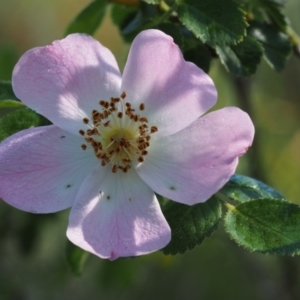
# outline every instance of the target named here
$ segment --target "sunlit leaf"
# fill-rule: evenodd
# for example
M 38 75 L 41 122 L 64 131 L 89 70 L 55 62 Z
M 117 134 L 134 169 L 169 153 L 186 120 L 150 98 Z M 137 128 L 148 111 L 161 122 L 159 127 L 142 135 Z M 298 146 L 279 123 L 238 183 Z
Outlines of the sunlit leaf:
M 162 1 L 160 0 L 142 0 L 145 2 L 149 4 L 158 4 Z
M 199 245 L 216 230 L 222 214 L 221 203 L 215 198 L 213 197 L 204 203 L 202 203 L 191 206 L 186 205 L 170 201 L 163 210 L 163 212 L 171 228 L 172 236 L 171 242 L 163 249 L 164 254 L 168 255 L 169 254 L 174 255 L 179 253 L 181 254 Z
M 231 207 L 225 217 L 225 227 L 231 238 L 240 245 L 251 251 L 255 251 L 272 254 L 292 255 L 300 253 L 300 206 L 286 201 L 280 201 L 272 199 L 259 199 L 243 203 L 235 207 Z
M 222 46 L 231 44 L 235 44 L 241 41 L 246 33 L 247 24 L 244 18 L 244 14 L 237 2 L 230 0 L 200 0 L 202 1 L 194 0 L 181 0 L 179 3 L 178 12 L 178 16 L 180 20 L 186 27 L 189 30 L 204 43 L 208 43 L 212 46 Z
M 275 190 L 262 182 L 247 176 L 239 175 L 235 175 L 231 177 L 231 178 L 225 185 L 217 194 L 217 196 L 222 194 L 228 197 L 232 200 L 237 201 L 243 203 L 252 200 L 265 198 L 282 200 L 285 198 Z
M 0 119 L 0 141 L 13 134 L 27 128 L 43 125 L 47 122 L 44 118 L 33 111 L 27 108 L 21 108 L 1 118 Z

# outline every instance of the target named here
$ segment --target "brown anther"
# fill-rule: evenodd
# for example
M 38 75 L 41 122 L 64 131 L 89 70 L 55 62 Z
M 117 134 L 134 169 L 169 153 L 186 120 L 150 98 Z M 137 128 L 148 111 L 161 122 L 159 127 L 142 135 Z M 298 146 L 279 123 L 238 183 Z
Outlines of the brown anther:
M 134 115 L 134 121 L 137 122 L 139 120 L 139 116 L 138 115 Z
M 110 104 L 110 107 L 114 108 L 112 107 L 115 107 L 115 103 L 114 102 L 110 102 L 109 106 Z M 113 99 L 113 98 L 112 97 L 112 99 Z
M 87 145 L 83 144 L 82 143 L 81 147 L 84 151 L 85 150 L 87 149 Z
M 116 173 L 118 169 L 117 165 L 113 165 L 112 170 L 113 173 Z
M 101 163 L 102 166 L 105 166 L 106 164 L 105 160 L 102 160 Z
M 155 126 L 151 126 L 151 133 L 154 133 L 158 131 L 158 128 Z
M 127 98 L 126 97 L 126 95 L 125 91 L 123 91 L 120 97 L 123 99 Z
M 142 112 L 145 108 L 145 104 L 143 103 L 141 103 L 139 107 L 139 108 Z
M 105 102 L 104 106 L 106 109 L 109 108 L 109 102 Z
M 139 156 L 137 160 L 139 160 L 137 161 L 141 163 L 144 162 L 144 158 L 141 156 L 140 157 Z
M 127 157 L 127 158 L 122 159 L 122 162 L 125 163 L 130 163 L 131 161 L 131 159 Z
M 83 136 L 85 135 L 85 131 L 83 130 L 79 130 L 79 134 Z
M 95 135 L 99 132 L 98 131 L 96 127 L 92 130 L 94 135 Z
M 104 110 L 103 113 L 103 119 L 106 119 L 110 114 L 111 113 L 106 110 Z
M 142 117 L 138 119 L 140 120 L 138 121 L 148 123 L 148 119 L 146 117 Z
M 144 156 L 148 154 L 148 152 L 149 151 L 143 150 L 141 154 L 142 155 Z
M 83 118 L 83 120 L 82 120 L 84 124 L 88 124 L 89 123 L 89 119 L 87 118 Z
M 98 154 L 98 158 L 104 159 L 106 156 L 107 155 L 103 152 Z
M 98 102 L 100 103 L 99 104 L 102 106 L 104 106 L 106 101 L 102 100 Z
M 92 136 L 93 134 L 93 130 L 89 129 L 86 131 L 86 133 L 88 136 Z
M 148 141 L 148 143 L 151 138 L 150 134 L 149 136 L 144 137 L 146 138 L 146 141 Z
M 126 102 L 125 105 L 127 108 L 131 108 L 131 104 L 128 102 Z
M 92 138 L 88 137 L 89 138 L 85 138 L 85 140 L 88 144 L 89 143 L 92 141 Z
M 103 124 L 104 127 L 108 127 L 110 123 L 110 120 L 109 120 Z
M 117 114 L 118 118 L 122 118 L 123 117 L 123 113 L 121 112 L 120 112 Z
M 112 98 L 112 102 L 116 103 L 120 101 L 120 98 Z

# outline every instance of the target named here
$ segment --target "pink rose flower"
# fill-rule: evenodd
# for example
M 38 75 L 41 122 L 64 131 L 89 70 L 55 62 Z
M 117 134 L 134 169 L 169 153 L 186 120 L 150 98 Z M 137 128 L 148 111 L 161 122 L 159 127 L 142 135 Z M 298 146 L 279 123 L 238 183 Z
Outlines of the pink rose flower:
M 146 254 L 164 247 L 169 243 L 171 235 L 170 229 L 163 215 L 155 193 L 184 204 L 191 205 L 206 201 L 224 185 L 235 171 L 239 157 L 245 153 L 253 141 L 254 129 L 249 116 L 238 108 L 230 107 L 215 111 L 199 118 L 216 103 L 217 95 L 216 89 L 210 77 L 195 65 L 184 60 L 180 50 L 170 37 L 157 30 L 146 30 L 139 34 L 132 44 L 122 77 L 113 54 L 89 35 L 73 34 L 51 45 L 30 50 L 23 55 L 15 67 L 12 80 L 14 92 L 26 105 L 51 120 L 54 125 L 27 129 L 8 138 L 0 144 L 0 197 L 9 204 L 22 210 L 35 213 L 51 213 L 71 207 L 67 236 L 74 244 L 103 258 L 114 259 L 120 257 Z

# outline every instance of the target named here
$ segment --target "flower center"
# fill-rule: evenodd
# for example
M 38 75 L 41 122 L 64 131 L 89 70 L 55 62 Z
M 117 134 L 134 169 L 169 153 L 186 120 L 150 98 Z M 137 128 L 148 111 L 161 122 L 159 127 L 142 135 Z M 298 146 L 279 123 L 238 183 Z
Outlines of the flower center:
M 135 159 L 140 163 L 144 163 L 145 157 L 148 153 L 146 149 L 150 146 L 151 135 L 159 130 L 156 126 L 149 126 L 147 118 L 139 115 L 134 108 L 132 108 L 130 103 L 125 101 L 126 95 L 124 91 L 119 98 L 112 98 L 108 101 L 102 100 L 99 102 L 100 106 L 100 110 L 93 110 L 91 114 L 91 119 L 85 118 L 82 120 L 84 124 L 88 124 L 89 128 L 85 131 L 79 130 L 80 134 L 85 137 L 86 144 L 82 144 L 81 149 L 86 150 L 88 146 L 92 147 L 97 158 L 101 161 L 101 165 L 105 167 L 109 162 L 112 166 L 112 172 L 115 173 L 120 169 L 125 173 L 131 168 L 131 164 Z M 139 111 L 145 111 L 145 103 L 139 104 Z

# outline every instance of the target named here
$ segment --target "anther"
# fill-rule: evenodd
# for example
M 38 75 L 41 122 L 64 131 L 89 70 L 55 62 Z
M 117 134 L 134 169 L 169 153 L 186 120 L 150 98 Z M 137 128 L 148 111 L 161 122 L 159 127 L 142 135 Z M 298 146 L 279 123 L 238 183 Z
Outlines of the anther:
M 108 127 L 110 123 L 109 119 L 108 121 L 103 124 L 104 127 Z
M 79 134 L 83 136 L 85 135 L 85 131 L 83 130 L 79 130 Z
M 155 126 L 151 126 L 151 133 L 154 133 L 158 131 L 158 128 Z
M 141 103 L 139 107 L 139 108 L 142 112 L 145 108 L 145 104 L 143 103 Z
M 141 122 L 143 122 L 148 123 L 148 119 L 144 117 L 140 117 L 139 120 Z
M 83 120 L 82 120 L 84 124 L 88 124 L 89 123 L 89 119 L 87 118 L 83 118 Z
M 99 101 L 99 103 L 102 107 L 103 106 L 105 105 L 105 102 L 106 101 L 103 100 Z
M 144 158 L 141 156 L 140 157 L 139 156 L 137 160 L 139 160 L 137 161 L 141 163 L 144 162 Z
M 121 112 L 120 112 L 117 114 L 118 118 L 122 118 L 123 117 L 123 113 Z
M 84 151 L 85 150 L 87 149 L 87 145 L 83 144 L 82 143 L 81 147 Z
M 123 99 L 127 98 L 126 97 L 126 94 L 124 90 L 120 97 Z
M 118 169 L 117 165 L 113 165 L 112 170 L 113 173 L 116 173 Z

